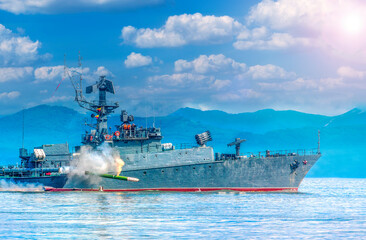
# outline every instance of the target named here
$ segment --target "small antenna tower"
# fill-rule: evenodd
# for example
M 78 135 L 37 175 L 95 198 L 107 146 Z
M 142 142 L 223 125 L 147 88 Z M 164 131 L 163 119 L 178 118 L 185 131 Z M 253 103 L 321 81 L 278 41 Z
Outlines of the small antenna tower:
M 320 130 L 318 130 L 318 151 L 317 151 L 319 155 L 320 153 Z
M 24 138 L 25 124 L 25 115 L 24 117 L 25 113 L 24 114 L 25 110 L 23 106 L 22 115 L 22 148 L 24 148 Z
M 153 101 L 153 128 L 155 128 L 155 114 L 154 103 L 154 99 Z

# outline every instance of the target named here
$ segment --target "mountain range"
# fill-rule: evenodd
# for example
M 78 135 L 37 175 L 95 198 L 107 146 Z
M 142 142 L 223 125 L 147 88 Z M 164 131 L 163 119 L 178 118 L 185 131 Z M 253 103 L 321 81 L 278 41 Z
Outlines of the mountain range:
M 222 111 L 205 111 L 189 108 L 182 108 L 171 114 L 166 116 L 144 118 L 135 116 L 135 124 L 139 126 L 152 126 L 161 127 L 164 138 L 162 142 L 170 142 L 176 145 L 183 143 L 195 144 L 194 134 L 209 130 L 214 140 L 208 144 L 214 147 L 215 152 L 234 153 L 235 149 L 227 147 L 228 143 L 239 137 L 247 140 L 242 146 L 242 154 L 267 150 L 289 150 L 318 148 L 318 131 L 320 131 L 320 146 L 322 157 L 309 173 L 309 177 L 366 177 L 366 157 L 363 153 L 366 147 L 366 112 L 356 108 L 343 114 L 335 116 L 328 116 L 291 111 L 278 111 L 267 109 L 249 113 L 230 114 Z M 13 114 L 0 117 L 0 126 L 2 126 L 2 136 L 0 140 L 0 147 L 1 155 L 0 164 L 14 164 L 18 162 L 18 149 L 22 146 L 23 118 L 24 120 L 24 146 L 29 149 L 44 144 L 68 142 L 71 148 L 80 144 L 81 135 L 87 129 L 84 123 L 91 120 L 89 114 L 83 114 L 69 108 L 57 106 L 40 105 Z M 115 114 L 109 117 L 109 125 L 113 130 L 115 125 L 119 125 L 119 115 Z

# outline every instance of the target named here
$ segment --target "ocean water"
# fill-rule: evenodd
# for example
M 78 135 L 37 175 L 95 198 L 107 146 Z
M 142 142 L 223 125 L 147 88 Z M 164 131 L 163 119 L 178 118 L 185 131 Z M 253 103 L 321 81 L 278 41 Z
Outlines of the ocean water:
M 140 239 L 144 238 L 153 239 L 366 239 L 366 179 L 323 179 L 305 178 L 298 193 L 240 193 L 226 192 L 204 193 L 169 193 L 149 192 L 131 193 L 75 192 L 0 192 L 0 239 L 132 239 Z

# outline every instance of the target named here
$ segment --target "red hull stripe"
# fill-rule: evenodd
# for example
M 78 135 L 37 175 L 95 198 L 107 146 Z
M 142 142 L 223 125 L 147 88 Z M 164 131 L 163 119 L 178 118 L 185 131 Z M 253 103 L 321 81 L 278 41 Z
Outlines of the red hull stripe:
M 281 188 L 159 188 L 137 189 L 107 189 L 99 190 L 101 189 L 75 188 L 59 188 L 45 187 L 44 189 L 45 191 L 56 192 L 63 192 L 78 191 L 93 192 L 97 191 L 112 192 L 129 192 L 152 191 L 175 192 L 199 192 L 222 191 L 230 191 L 251 192 L 297 192 L 299 188 L 285 188 L 287 187 Z

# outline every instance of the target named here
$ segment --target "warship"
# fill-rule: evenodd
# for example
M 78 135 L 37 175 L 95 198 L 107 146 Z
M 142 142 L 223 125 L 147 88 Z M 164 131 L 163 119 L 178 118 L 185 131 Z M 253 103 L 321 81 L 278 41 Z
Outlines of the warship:
M 319 144 L 317 149 L 289 151 L 266 151 L 255 154 L 241 155 L 240 146 L 246 140 L 237 138 L 227 145 L 235 147 L 236 154 L 215 153 L 212 147 L 206 144 L 213 140 L 210 131 L 194 135 L 197 145 L 192 147 L 175 146 L 171 143 L 162 143 L 163 136 L 161 129 L 157 127 L 138 126 L 134 122 L 134 116 L 129 114 L 126 110 L 122 110 L 120 116 L 120 124 L 115 126 L 114 130 L 108 126 L 108 116 L 113 113 L 119 106 L 119 102 L 107 102 L 107 94 L 115 94 L 113 82 L 104 76 L 100 76 L 99 80 L 93 85 L 86 87 L 86 94 L 98 94 L 98 100 L 90 101 L 83 95 L 82 80 L 81 74 L 77 81 L 72 75 L 70 78 L 75 90 L 75 101 L 83 108 L 91 112 L 92 124 L 85 124 L 90 128 L 82 135 L 81 146 L 77 146 L 70 153 L 68 144 L 49 144 L 34 148 L 31 154 L 25 148 L 20 148 L 21 167 L 0 167 L 0 178 L 18 183 L 34 183 L 43 185 L 45 191 L 159 191 L 199 192 L 216 191 L 277 192 L 275 191 L 296 192 L 304 177 L 321 156 Z M 102 173 L 95 173 L 87 171 L 77 175 L 70 174 L 70 168 L 77 167 L 83 148 L 89 148 L 99 152 L 102 146 L 107 146 L 120 155 L 124 162 L 122 174 L 129 177 L 120 176 L 118 171 L 113 171 Z
M 321 156 L 318 143 L 318 149 L 290 151 L 278 151 L 272 152 L 268 150 L 256 154 L 240 155 L 240 146 L 246 140 L 237 138 L 227 145 L 235 147 L 236 154 L 225 154 L 215 153 L 212 147 L 206 144 L 213 140 L 209 131 L 195 135 L 197 145 L 193 147 L 177 147 L 170 143 L 162 143 L 163 136 L 161 129 L 154 126 L 150 127 L 138 126 L 134 124 L 134 116 L 129 114 L 126 110 L 122 110 L 120 116 L 120 124 L 115 126 L 114 130 L 108 126 L 108 116 L 119 107 L 118 103 L 107 102 L 107 93 L 115 94 L 113 82 L 102 75 L 96 83 L 86 88 L 86 94 L 98 94 L 99 98 L 95 101 L 88 101 L 83 94 L 81 76 L 79 82 L 72 80 L 76 95 L 75 99 L 81 107 L 92 112 L 91 118 L 96 122 L 88 125 L 92 128 L 82 135 L 82 146 L 76 148 L 76 152 L 73 156 L 76 163 L 80 153 L 80 149 L 86 146 L 96 149 L 103 145 L 107 145 L 119 153 L 125 164 L 122 171 L 123 175 L 132 177 L 135 181 L 120 181 L 115 178 L 115 171 L 104 174 L 86 174 L 68 181 L 63 189 L 46 188 L 47 191 L 177 191 L 181 192 L 212 191 L 277 191 L 296 192 L 304 177 Z

